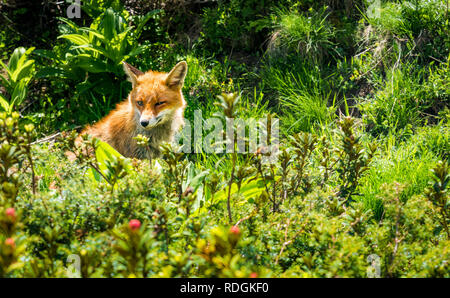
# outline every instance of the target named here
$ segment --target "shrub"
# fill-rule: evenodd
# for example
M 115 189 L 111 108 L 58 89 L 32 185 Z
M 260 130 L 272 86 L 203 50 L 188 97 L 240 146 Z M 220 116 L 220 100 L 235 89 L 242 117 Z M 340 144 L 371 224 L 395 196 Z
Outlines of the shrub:
M 360 104 L 360 108 L 364 113 L 363 117 L 371 129 L 372 135 L 377 135 L 382 133 L 387 134 L 390 130 L 399 131 L 407 127 L 407 125 L 415 126 L 420 124 L 424 118 L 421 113 L 431 106 L 432 100 L 428 98 L 424 90 L 421 86 L 424 79 L 424 71 L 414 71 L 412 64 L 408 65 L 403 65 L 401 69 L 393 69 L 388 72 L 385 85 L 375 92 L 372 99 L 369 97 Z
M 440 184 L 428 193 L 429 201 L 423 199 L 423 189 L 418 189 L 411 198 L 403 198 L 403 185 L 395 182 L 383 185 L 378 193 L 386 211 L 374 222 L 371 210 L 364 209 L 364 204 L 347 198 L 349 194 L 356 196 L 360 190 L 363 171 L 371 161 L 363 152 L 366 147 L 355 134 L 354 122 L 347 117 L 341 124 L 342 131 L 334 135 L 337 143 L 304 133 L 294 136 L 283 149 L 276 164 L 261 164 L 261 153 L 244 157 L 222 157 L 234 169 L 232 174 L 221 172 L 220 166 L 206 170 L 202 165 L 190 162 L 185 154 L 174 152 L 170 146 L 165 147 L 162 163 L 125 159 L 104 143 L 86 137 L 79 149 L 73 147 L 76 134 L 65 135 L 51 150 L 39 145 L 33 151 L 32 160 L 40 161 L 27 166 L 40 170 L 49 159 L 54 171 L 43 172 L 39 179 L 50 180 L 32 193 L 29 187 L 22 187 L 11 197 L 4 192 L 6 183 L 2 181 L 0 213 L 0 273 L 6 277 L 58 277 L 71 276 L 94 277 L 269 277 L 285 276 L 334 277 L 363 277 L 368 275 L 369 256 L 377 255 L 380 265 L 375 273 L 382 277 L 419 276 L 448 276 L 444 262 L 447 252 L 437 257 L 434 244 L 438 240 L 446 245 L 445 233 L 441 210 L 448 188 L 442 169 L 436 168 L 434 182 Z M 18 114 L 0 121 L 6 131 L 13 129 L 14 133 L 3 133 L 6 142 L 25 149 L 30 147 L 30 138 L 19 137 L 28 132 L 17 125 Z M 223 95 L 224 113 L 238 111 L 225 103 L 232 101 L 236 107 L 240 105 L 235 96 Z M 60 148 L 76 149 L 76 162 L 68 162 Z M 30 182 L 30 171 L 14 173 L 16 181 Z M 27 160 L 27 154 L 21 154 L 13 164 L 2 157 L 2 164 L 15 166 Z M 79 270 L 69 262 L 79 257 Z M 341 183 L 347 179 L 354 182 L 343 188 Z M 233 212 L 230 226 L 227 209 Z M 431 261 L 431 267 L 422 266 L 424 261 Z M 96 152 L 91 157 L 88 147 Z M 358 177 L 350 177 L 356 171 Z M 432 179 L 424 177 L 425 182 Z
M 139 21 L 135 29 L 128 24 L 129 16 L 127 11 L 108 8 L 103 11 L 93 19 L 89 27 L 80 27 L 68 19 L 60 19 L 65 23 L 60 28 L 61 35 L 57 38 L 69 41 L 67 45 L 52 52 L 43 50 L 37 53 L 52 61 L 56 62 L 54 66 L 41 68 L 36 76 L 40 78 L 59 78 L 65 80 L 75 87 L 76 91 L 74 100 L 80 111 L 85 112 L 79 116 L 91 115 L 88 119 L 94 117 L 99 118 L 111 109 L 112 105 L 125 97 L 129 87 L 127 82 L 123 78 L 122 62 L 132 58 L 146 50 L 147 46 L 138 44 L 138 39 L 145 24 L 156 11 L 152 11 Z M 87 119 L 80 119 L 84 123 Z
M 366 19 L 371 26 L 365 28 L 364 34 L 366 41 L 374 38 L 374 48 L 379 52 L 381 51 L 389 57 L 389 62 L 388 67 L 402 58 L 406 58 L 410 59 L 416 56 L 423 62 L 430 62 L 432 58 L 436 58 L 442 61 L 448 57 L 448 46 L 450 42 L 448 35 L 448 8 L 443 1 L 438 0 L 422 1 L 415 0 L 413 1 L 406 1 L 394 2 L 388 1 L 381 3 L 381 7 L 377 8 L 374 12 L 368 14 Z
M 268 48 L 269 54 L 274 55 L 285 55 L 290 52 L 295 53 L 308 62 L 314 64 L 323 62 L 328 56 L 336 56 L 335 44 L 332 42 L 335 32 L 332 26 L 327 20 L 328 15 L 325 7 L 319 11 L 310 10 L 308 15 L 297 12 L 284 11 L 280 10 L 272 19 L 274 30 Z
M 33 77 L 34 75 L 34 60 L 28 58 L 34 49 L 34 48 L 27 49 L 20 47 L 15 49 L 9 60 L 8 65 L 6 65 L 0 60 L 0 64 L 4 69 L 7 75 L 6 77 L 0 74 L 0 83 L 5 89 L 8 95 L 5 97 L 0 94 L 0 107 L 10 115 L 15 109 L 15 106 L 20 106 L 26 98 L 28 85 Z

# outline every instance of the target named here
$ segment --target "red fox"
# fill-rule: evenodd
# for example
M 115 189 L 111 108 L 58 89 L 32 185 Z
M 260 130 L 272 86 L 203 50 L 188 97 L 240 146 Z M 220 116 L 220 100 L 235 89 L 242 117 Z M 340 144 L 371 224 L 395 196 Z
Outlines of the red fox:
M 80 135 L 89 134 L 109 144 L 125 157 L 148 159 L 158 157 L 160 153 L 159 145 L 163 142 L 171 142 L 175 134 L 184 123 L 184 111 L 186 104 L 182 93 L 182 89 L 187 71 L 187 62 L 181 61 L 168 73 L 164 73 L 152 71 L 143 72 L 123 61 L 124 70 L 132 84 L 132 90 L 126 100 L 118 104 L 116 108 L 98 122 L 85 128 Z M 139 147 L 134 139 L 139 133 L 149 138 L 149 144 L 148 148 Z

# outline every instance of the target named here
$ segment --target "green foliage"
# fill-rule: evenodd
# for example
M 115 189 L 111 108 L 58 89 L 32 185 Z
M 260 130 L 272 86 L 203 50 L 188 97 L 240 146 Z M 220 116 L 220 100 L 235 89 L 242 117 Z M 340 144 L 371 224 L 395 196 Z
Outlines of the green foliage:
M 113 277 L 246 277 L 253 276 L 365 277 L 370 267 L 369 255 L 377 255 L 380 260 L 379 276 L 447 276 L 444 263 L 446 252 L 438 259 L 433 252 L 437 241 L 449 244 L 442 238 L 448 219 L 442 220 L 448 189 L 448 171 L 445 165 L 435 167 L 434 187 L 425 193 L 431 202 L 415 199 L 426 195 L 422 192 L 406 202 L 401 199 L 402 185 L 395 182 L 380 189 L 385 212 L 380 219 L 374 220 L 371 210 L 364 208 L 364 204 L 348 199 L 360 186 L 359 180 L 370 163 L 374 150 L 371 146 L 366 158 L 361 141 L 354 134 L 354 119 L 344 118 L 336 137 L 341 136 L 339 143 L 334 145 L 332 140 L 303 133 L 293 137 L 289 146 L 284 147 L 275 164 L 262 164 L 261 159 L 264 153 L 262 149 L 255 155 L 242 160 L 236 154 L 224 159 L 233 167 L 230 176 L 218 176 L 220 169 L 203 170 L 201 164 L 195 169 L 184 153 L 176 153 L 171 146 L 164 146 L 163 167 L 159 168 L 156 162 L 123 159 L 110 146 L 85 136 L 80 146 L 74 146 L 76 133 L 65 135 L 51 153 L 58 155 L 54 174 L 49 171 L 51 182 L 33 194 L 28 187 L 21 187 L 12 198 L 2 191 L 2 209 L 8 206 L 25 213 L 17 218 L 9 211 L 0 214 L 0 222 L 6 221 L 6 228 L 2 228 L 2 275 L 8 276 L 48 277 L 52 276 Z M 5 133 L 6 142 L 18 144 L 17 136 L 31 130 L 31 126 L 22 130 L 17 126 L 18 114 L 14 118 L 3 115 L 3 128 L 9 131 L 14 127 L 15 134 Z M 224 94 L 222 114 L 230 116 L 240 104 L 236 95 Z M 29 171 L 16 172 L 15 186 L 21 181 L 28 183 Z M 60 148 L 72 149 L 76 158 L 75 163 L 64 158 Z M 73 259 L 74 254 L 80 261 L 78 270 L 63 264 Z M 102 175 L 100 180 L 79 173 L 94 171 Z M 26 153 L 15 157 L 15 165 L 27 160 Z M 430 268 L 421 265 L 427 256 L 433 264 Z M 20 140 L 25 148 L 30 147 L 30 137 Z M 40 155 L 39 150 L 31 158 L 37 161 L 41 159 Z M 31 261 L 24 264 L 20 260 L 21 256 Z M 222 194 L 220 185 L 228 186 Z M 408 271 L 404 269 L 407 264 L 413 264 Z M 146 141 L 140 137 L 140 142 L 145 147 Z M 10 165 L 5 156 L 3 164 Z M 252 163 L 257 171 L 249 168 Z
M 26 98 L 28 85 L 34 75 L 34 60 L 28 58 L 34 48 L 29 48 L 27 51 L 23 46 L 15 49 L 9 60 L 8 65 L 6 65 L 0 60 L 0 64 L 4 69 L 7 76 L 0 75 L 0 83 L 5 89 L 8 96 L 6 97 L 0 94 L 0 107 L 9 114 L 11 114 L 16 106 L 20 106 Z
M 41 24 L 24 29 L 37 16 L 29 16 L 37 7 L 16 9 L 13 4 L 0 12 L 0 19 L 8 21 L 0 30 L 0 100 L 3 111 L 0 115 L 0 277 L 449 277 L 449 199 L 449 59 L 448 8 L 444 1 L 383 1 L 373 10 L 373 1 L 305 1 L 240 0 L 193 3 L 186 1 L 152 1 L 84 0 L 82 18 L 72 20 L 40 15 Z M 130 91 L 120 64 L 126 60 L 142 70 L 168 71 L 176 61 L 187 60 L 189 70 L 182 90 L 188 105 L 184 117 L 193 124 L 194 112 L 200 110 L 204 118 L 216 117 L 224 126 L 230 118 L 241 118 L 270 130 L 280 126 L 279 144 L 272 139 L 252 153 L 183 153 L 176 144 L 163 144 L 161 158 L 150 160 L 125 159 L 108 144 L 88 136 L 77 139 L 77 131 L 66 131 L 101 118 Z M 269 149 L 279 149 L 273 163 L 265 163 Z M 138 146 L 147 147 L 150 139 L 136 135 Z M 250 147 L 249 139 L 243 138 L 245 148 Z M 59 131 L 40 140 L 36 137 Z M 238 139 L 228 146 L 237 149 Z M 203 127 L 201 137 L 211 131 Z
M 433 179 L 434 181 L 430 183 L 431 187 L 426 190 L 426 195 L 429 200 L 437 207 L 440 212 L 442 225 L 445 229 L 448 238 L 450 239 L 450 233 L 448 225 L 448 221 L 450 218 L 449 209 L 450 211 L 449 196 L 447 186 L 450 180 L 450 175 L 449 166 L 447 162 L 440 162 L 433 170 Z
M 368 169 L 377 148 L 376 144 L 370 144 L 366 154 L 365 150 L 361 144 L 360 139 L 353 131 L 354 123 L 354 119 L 347 117 L 338 123 L 342 131 L 342 146 L 341 150 L 342 154 L 340 153 L 336 171 L 339 173 L 339 184 L 340 182 L 339 196 L 343 198 L 347 201 L 351 198 L 355 191 L 361 177 Z
M 291 1 L 255 0 L 232 0 L 227 3 L 220 0 L 217 7 L 205 8 L 201 16 L 202 26 L 202 31 L 200 34 L 200 45 L 210 51 L 218 53 L 226 53 L 238 47 L 245 51 L 255 47 L 255 43 L 259 38 L 255 31 L 253 22 L 258 19 L 261 15 L 265 15 L 269 12 L 271 7 L 276 7 L 284 2 L 288 3 Z
M 19 115 L 16 111 L 10 115 L 3 112 L 0 115 L 0 158 L 1 162 L 0 171 L 0 203 L 4 206 L 13 206 L 19 192 L 19 188 L 22 184 L 19 173 L 27 169 L 31 169 L 33 179 L 35 178 L 33 166 L 33 159 L 30 146 L 31 141 L 34 136 L 34 127 L 31 123 L 20 129 L 18 123 Z M 32 179 L 32 191 L 35 192 L 35 181 Z M 28 165 L 24 163 L 24 160 L 28 161 Z
M 329 86 L 327 80 L 323 79 L 320 69 L 316 66 L 310 67 L 306 64 L 300 62 L 294 62 L 289 66 L 287 62 L 279 64 L 268 64 L 261 74 L 263 81 L 267 87 L 268 91 L 274 92 L 277 95 L 273 101 L 279 105 L 280 109 L 280 113 L 283 118 L 282 124 L 286 133 L 302 131 L 311 131 L 315 128 L 321 125 L 326 125 L 334 118 L 335 106 L 335 99 L 329 90 Z
M 383 133 L 386 134 L 391 130 L 398 131 L 408 127 L 420 125 L 429 113 L 440 109 L 445 102 L 449 99 L 447 92 L 440 88 L 447 86 L 448 73 L 446 72 L 447 66 L 443 65 L 444 69 L 431 70 L 428 79 L 425 71 L 416 71 L 413 64 L 404 64 L 401 69 L 393 69 L 388 71 L 386 79 L 386 85 L 375 92 L 373 98 L 369 97 L 361 103 L 360 109 L 364 112 L 364 117 L 368 125 L 372 127 L 372 132 L 376 135 Z M 437 77 L 441 80 L 446 81 L 442 84 L 434 84 Z
M 443 1 L 438 0 L 422 1 L 414 1 L 400 1 L 396 3 L 389 2 L 383 3 L 381 7 L 374 13 L 369 15 L 367 19 L 372 26 L 386 34 L 406 38 L 406 43 L 409 50 L 421 52 L 426 60 L 429 55 L 445 59 L 448 54 L 448 46 L 450 41 L 448 37 L 448 5 Z
M 90 27 L 80 27 L 70 20 L 62 18 L 63 24 L 60 28 L 61 35 L 57 38 L 67 40 L 68 44 L 62 48 L 62 52 L 56 49 L 52 51 L 39 51 L 38 54 L 52 61 L 57 65 L 41 68 L 37 74 L 37 78 L 58 78 L 73 82 L 83 82 L 76 85 L 77 91 L 75 96 L 80 98 L 79 103 L 83 112 L 94 115 L 98 117 L 111 108 L 112 104 L 125 97 L 129 87 L 127 82 L 123 80 L 123 73 L 122 62 L 132 58 L 147 50 L 148 46 L 139 44 L 138 40 L 146 23 L 157 11 L 152 11 L 139 20 L 135 28 L 129 25 L 129 13 L 124 10 L 115 10 L 111 7 L 106 9 L 93 19 Z M 89 110 L 82 106 L 87 103 L 94 107 Z M 103 102 L 98 99 L 103 97 Z
M 276 16 L 272 17 L 274 31 L 269 46 L 269 54 L 274 55 L 284 54 L 291 52 L 295 53 L 303 59 L 312 63 L 319 63 L 330 56 L 332 57 L 337 55 L 334 45 L 332 41 L 335 35 L 332 25 L 327 20 L 328 15 L 326 12 L 326 6 L 319 11 L 310 10 L 307 15 L 293 11 L 279 11 Z

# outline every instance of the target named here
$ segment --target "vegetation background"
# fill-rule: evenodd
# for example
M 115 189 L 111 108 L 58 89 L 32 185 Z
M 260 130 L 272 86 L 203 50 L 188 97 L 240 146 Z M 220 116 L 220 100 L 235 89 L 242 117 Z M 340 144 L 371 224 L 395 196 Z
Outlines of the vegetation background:
M 82 0 L 81 18 L 68 19 L 66 10 L 71 3 L 62 1 L 0 0 L 0 277 L 449 277 L 450 243 L 449 162 L 450 36 L 448 0 L 342 0 L 230 0 L 226 1 L 148 0 Z M 131 90 L 121 66 L 123 60 L 145 71 L 149 69 L 167 71 L 181 59 L 190 65 L 183 92 L 188 103 L 185 115 L 193 124 L 193 111 L 201 110 L 204 118 L 233 116 L 248 119 L 269 118 L 268 128 L 280 121 L 280 154 L 275 164 L 262 164 L 262 154 L 231 154 L 177 153 L 171 145 L 165 145 L 163 158 L 153 162 L 125 159 L 106 144 L 86 137 L 81 148 L 73 146 L 77 129 L 106 115 Z M 73 163 L 63 153 L 72 149 L 77 157 Z M 84 148 L 94 148 L 95 156 L 86 156 Z

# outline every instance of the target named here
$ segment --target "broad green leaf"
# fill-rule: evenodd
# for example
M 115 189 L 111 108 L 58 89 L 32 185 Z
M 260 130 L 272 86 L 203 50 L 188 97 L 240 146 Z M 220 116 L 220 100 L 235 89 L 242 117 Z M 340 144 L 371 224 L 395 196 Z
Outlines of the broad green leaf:
M 93 35 L 94 36 L 101 40 L 102 42 L 107 43 L 109 41 L 105 36 L 101 34 L 97 31 L 91 28 L 80 28 L 80 31 L 83 31 Z M 89 42 L 86 44 L 90 44 L 90 43 L 92 40 L 92 38 L 89 38 Z
M 17 69 L 21 69 L 26 61 L 28 61 L 27 59 L 28 57 L 34 49 L 34 47 L 31 47 L 22 54 L 19 58 L 15 67 L 16 68 L 12 68 L 10 65 L 10 70 L 11 72 L 15 72 Z
M 68 25 L 71 29 L 76 30 L 78 29 L 78 26 L 72 21 L 68 19 L 60 17 L 57 17 L 58 20 L 63 22 Z M 83 4 L 82 8 L 84 6 Z
M 58 39 L 63 38 L 68 40 L 77 45 L 85 45 L 89 44 L 89 40 L 86 36 L 79 34 L 65 34 L 67 35 L 62 35 L 58 36 Z
M 138 39 L 145 25 L 149 20 L 150 18 L 159 13 L 163 11 L 164 10 L 158 9 L 148 12 L 142 19 L 141 19 L 134 33 L 135 38 Z
M 263 185 L 261 180 L 257 180 L 250 178 L 245 180 L 240 189 L 239 194 L 245 199 L 235 204 L 238 206 L 244 204 L 249 199 L 258 197 L 262 194 L 265 189 Z M 208 202 L 208 204 L 215 204 L 226 201 L 228 196 L 228 185 L 221 190 L 215 193 L 213 202 Z M 203 213 L 208 211 L 205 204 L 204 206 L 195 210 L 192 214 L 192 216 L 197 216 Z M 237 193 L 237 185 L 233 184 L 231 188 L 231 194 L 232 196 Z M 205 197 L 205 201 L 209 201 L 212 195 L 206 190 Z M 199 207 L 200 203 L 200 200 L 197 200 L 195 208 Z
M 97 171 L 92 168 L 89 168 L 86 173 L 87 176 L 91 181 L 96 182 L 98 183 L 102 181 L 102 177 L 101 176 Z
M 36 73 L 35 77 L 39 79 L 40 78 L 50 78 L 54 77 L 65 78 L 69 78 L 69 73 L 65 70 L 61 68 L 51 67 L 46 67 L 41 69 Z
M 0 105 L 3 109 L 4 111 L 9 112 L 10 108 L 10 106 L 8 102 L 5 97 L 3 97 L 0 93 Z
M 105 39 L 110 40 L 111 40 L 117 35 L 116 26 L 115 28 L 116 23 L 115 16 L 113 9 L 109 8 L 105 11 L 103 21 L 103 28 Z
M 73 48 L 76 49 L 86 49 L 102 55 L 114 61 L 114 57 L 104 49 L 101 48 L 93 45 L 89 45 L 88 44 L 84 45 L 81 45 Z
M 83 69 L 88 72 L 97 73 L 105 72 L 107 71 L 107 67 L 105 63 L 87 54 L 79 54 L 74 61 L 75 65 Z
M 106 160 L 111 161 L 113 160 L 113 156 L 117 158 L 124 158 L 123 156 L 107 143 L 102 141 L 99 141 L 97 150 L 96 151 L 96 155 L 97 161 L 102 172 L 105 172 L 107 168 L 106 164 Z
M 10 58 L 8 65 L 9 70 L 12 72 L 17 68 L 18 63 L 20 59 L 25 53 L 26 51 L 24 47 L 18 47 L 20 48 L 16 48 Z
M 103 175 L 106 175 L 108 171 L 107 163 L 113 161 L 114 158 L 125 158 L 108 144 L 105 142 L 99 140 L 97 149 L 95 153 L 97 162 L 98 168 L 101 171 Z M 89 178 L 94 182 L 102 182 L 102 177 L 95 169 L 91 168 L 86 173 Z M 127 163 L 126 171 L 131 171 L 132 169 L 131 165 Z
M 0 84 L 6 88 L 8 92 L 11 88 L 11 84 L 9 80 L 2 75 L 0 73 Z
M 11 80 L 14 82 L 20 81 L 25 79 L 30 79 L 32 75 L 32 72 L 35 60 L 27 60 L 16 69 L 12 74 Z
M 10 106 L 11 110 L 15 105 L 19 105 L 22 103 L 26 96 L 26 82 L 22 80 L 23 81 L 19 81 L 17 85 L 16 85 L 11 97 L 11 101 Z
M 264 187 L 261 185 L 260 180 L 248 179 L 242 184 L 240 191 L 238 192 L 246 199 L 254 197 L 258 197 L 264 191 Z M 227 199 L 228 195 L 228 186 L 215 194 L 214 199 L 215 197 L 215 201 L 214 203 Z M 231 192 L 232 194 L 237 192 L 237 185 L 233 184 L 231 188 Z
M 121 55 L 121 58 L 127 49 L 128 45 L 128 36 L 131 31 L 132 28 L 130 27 L 125 31 L 119 34 L 116 39 L 116 43 L 118 46 L 117 52 Z

